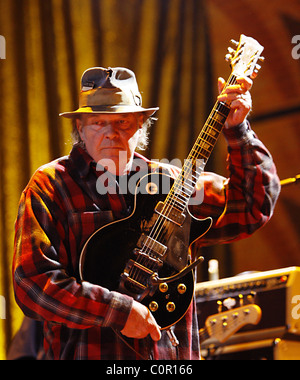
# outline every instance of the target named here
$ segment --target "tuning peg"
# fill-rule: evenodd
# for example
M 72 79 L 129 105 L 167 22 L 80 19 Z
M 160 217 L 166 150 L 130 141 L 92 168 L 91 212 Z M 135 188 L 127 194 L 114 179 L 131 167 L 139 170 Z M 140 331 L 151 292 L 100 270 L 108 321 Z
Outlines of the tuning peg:
M 257 77 L 259 70 L 260 69 L 254 69 L 254 70 L 250 77 L 252 78 L 250 79 L 255 79 Z
M 257 77 L 258 73 L 258 71 L 254 70 L 252 74 L 250 76 L 251 79 L 255 79 Z
M 218 300 L 217 302 L 218 308 L 218 313 L 221 313 L 222 312 L 222 308 L 223 304 L 222 301 Z
M 239 296 L 239 303 L 241 307 L 244 305 L 244 298 L 243 294 L 239 294 L 238 298 Z
M 232 58 L 233 58 L 231 54 L 229 53 L 225 55 L 225 59 L 227 62 L 231 62 Z
M 258 72 L 261 68 L 262 67 L 258 64 L 257 65 L 256 63 L 255 68 Z
M 236 52 L 235 50 L 230 47 L 228 47 L 228 52 L 230 53 L 226 54 L 225 59 L 227 62 L 231 62 L 231 61 L 233 58 Z
M 233 46 L 238 47 L 239 43 L 240 42 L 238 42 L 233 39 L 230 40 L 232 41 L 230 41 L 232 45 L 235 45 Z
M 262 62 L 266 61 L 265 60 L 265 57 L 261 56 L 257 59 L 260 60 Z

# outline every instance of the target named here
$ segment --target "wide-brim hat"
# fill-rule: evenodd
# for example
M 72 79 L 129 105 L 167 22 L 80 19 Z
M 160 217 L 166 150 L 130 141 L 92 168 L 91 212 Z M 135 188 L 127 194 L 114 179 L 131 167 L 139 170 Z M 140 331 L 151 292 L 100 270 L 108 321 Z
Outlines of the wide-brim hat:
M 111 68 L 93 67 L 84 72 L 81 79 L 81 90 L 79 98 L 79 108 L 72 112 L 64 112 L 59 115 L 68 118 L 75 118 L 83 114 L 104 114 L 127 113 L 142 113 L 145 120 L 153 115 L 159 108 L 142 108 L 142 96 L 139 91 L 135 75 L 133 71 L 123 67 Z

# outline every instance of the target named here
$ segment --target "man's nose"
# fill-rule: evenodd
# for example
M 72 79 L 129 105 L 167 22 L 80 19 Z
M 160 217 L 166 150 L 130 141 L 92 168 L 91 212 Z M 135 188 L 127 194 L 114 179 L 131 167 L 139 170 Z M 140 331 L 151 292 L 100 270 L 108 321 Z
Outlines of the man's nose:
M 105 132 L 105 138 L 109 139 L 113 139 L 117 138 L 119 134 L 117 129 L 115 125 L 113 123 L 109 123 L 106 125 Z

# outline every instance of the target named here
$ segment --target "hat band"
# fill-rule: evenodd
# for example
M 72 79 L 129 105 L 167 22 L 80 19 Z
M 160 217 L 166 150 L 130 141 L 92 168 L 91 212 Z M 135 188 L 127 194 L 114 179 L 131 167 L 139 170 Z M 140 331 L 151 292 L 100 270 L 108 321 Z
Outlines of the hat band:
M 100 107 L 121 106 L 140 106 L 139 102 L 135 102 L 132 92 L 127 93 L 117 88 L 98 88 L 87 91 L 80 92 L 79 105 L 80 108 L 85 107 Z

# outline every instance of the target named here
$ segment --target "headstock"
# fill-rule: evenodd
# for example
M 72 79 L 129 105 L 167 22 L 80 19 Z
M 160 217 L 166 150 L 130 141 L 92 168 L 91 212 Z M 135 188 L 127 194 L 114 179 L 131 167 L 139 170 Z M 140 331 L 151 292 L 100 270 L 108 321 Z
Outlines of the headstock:
M 229 53 L 225 57 L 226 60 L 229 61 L 232 69 L 232 73 L 236 76 L 248 76 L 254 79 L 257 75 L 258 72 L 261 67 L 257 62 L 259 61 L 264 61 L 264 58 L 260 56 L 264 49 L 264 47 L 251 37 L 248 37 L 242 34 L 239 42 L 232 40 L 231 39 L 231 43 L 235 46 L 236 50 L 230 47 L 228 49 Z
M 259 306 L 252 304 L 244 306 L 224 312 L 213 315 L 207 318 L 205 325 L 207 332 L 210 337 L 215 339 L 222 343 L 224 342 L 231 336 L 243 327 L 248 324 L 252 324 L 254 325 L 258 324 L 261 319 L 262 312 Z

